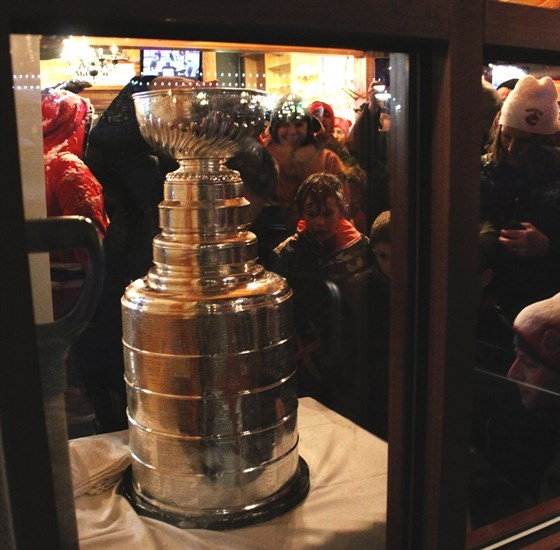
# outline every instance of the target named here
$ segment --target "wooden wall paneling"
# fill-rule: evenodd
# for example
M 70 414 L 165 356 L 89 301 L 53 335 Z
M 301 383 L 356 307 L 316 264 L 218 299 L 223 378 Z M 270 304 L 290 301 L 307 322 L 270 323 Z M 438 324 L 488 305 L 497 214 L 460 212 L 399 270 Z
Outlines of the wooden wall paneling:
M 9 0 L 9 10 L 17 32 L 39 32 L 43 34 L 62 34 L 161 38 L 169 40 L 198 40 L 222 42 L 281 43 L 288 45 L 312 46 L 321 37 L 329 36 L 329 46 L 364 49 L 374 35 L 376 39 L 407 40 L 428 39 L 445 40 L 447 35 L 447 0 L 378 0 L 374 1 L 348 0 L 343 5 L 310 0 L 293 5 L 268 1 L 257 3 L 247 0 L 225 3 L 220 0 L 209 0 L 202 2 L 191 0 L 163 0 L 156 4 L 140 4 L 132 0 L 122 0 L 117 11 L 112 0 L 99 0 L 94 3 L 80 1 L 72 3 L 54 0 L 46 4 L 40 0 L 21 2 Z
M 502 48 L 512 48 L 520 52 L 524 50 L 531 51 L 537 50 L 548 51 L 557 55 L 560 44 L 560 10 L 552 10 L 510 3 L 506 3 L 487 0 L 485 12 L 484 42 L 486 46 Z

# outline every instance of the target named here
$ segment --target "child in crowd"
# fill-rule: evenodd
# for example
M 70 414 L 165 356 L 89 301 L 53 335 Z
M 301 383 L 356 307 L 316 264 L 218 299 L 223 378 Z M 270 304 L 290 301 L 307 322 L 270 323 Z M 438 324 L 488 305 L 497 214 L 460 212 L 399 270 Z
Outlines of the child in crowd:
M 359 168 L 358 162 L 354 156 L 350 152 L 348 148 L 348 141 L 352 125 L 350 120 L 338 117 L 334 117 L 334 126 L 332 130 L 332 134 L 331 147 L 341 159 L 345 167 L 347 173 L 355 167 Z
M 368 364 L 368 423 L 366 428 L 376 435 L 386 440 L 388 436 L 388 400 L 389 390 L 388 386 L 389 338 L 389 299 L 391 264 L 390 224 L 390 210 L 380 212 L 370 227 L 370 240 L 374 255 L 374 264 L 369 272 L 368 285 Z
M 370 232 L 370 239 L 375 255 L 375 256 L 380 272 L 390 279 L 391 269 L 391 257 L 390 234 L 390 211 L 388 210 L 380 213 L 372 224 Z
M 351 124 L 350 120 L 339 117 L 335 117 L 333 132 L 333 136 L 339 143 L 343 147 L 347 147 L 347 143 L 350 132 Z
M 364 322 L 367 308 L 364 298 L 368 279 L 360 277 L 373 263 L 369 239 L 358 231 L 346 218 L 346 200 L 342 185 L 336 176 L 323 172 L 311 175 L 301 185 L 296 195 L 296 203 L 299 220 L 296 232 L 275 249 L 276 261 L 273 270 L 286 277 L 294 293 L 294 318 L 296 323 L 299 396 L 312 396 L 338 412 L 363 425 L 365 421 L 366 397 L 365 389 L 366 373 L 363 350 L 366 339 Z

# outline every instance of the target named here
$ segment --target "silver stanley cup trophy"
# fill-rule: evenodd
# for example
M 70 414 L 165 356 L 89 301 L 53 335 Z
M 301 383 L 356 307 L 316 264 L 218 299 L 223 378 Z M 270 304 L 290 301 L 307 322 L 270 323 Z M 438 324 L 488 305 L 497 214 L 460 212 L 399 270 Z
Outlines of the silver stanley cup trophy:
M 153 266 L 145 277 L 130 284 L 122 297 L 123 343 L 132 465 L 125 481 L 125 494 L 138 512 L 184 528 L 227 529 L 273 518 L 299 504 L 309 490 L 309 470 L 298 452 L 297 408 L 291 291 L 284 279 L 257 264 L 257 238 L 248 229 L 248 202 L 243 196 L 243 182 L 238 172 L 225 167 L 225 161 L 236 154 L 241 140 L 257 136 L 264 124 L 263 93 L 242 89 L 196 87 L 189 89 L 174 88 L 136 93 L 133 98 L 141 133 L 149 145 L 174 157 L 181 166 L 166 176 L 163 201 L 159 205 L 161 233 L 153 239 Z

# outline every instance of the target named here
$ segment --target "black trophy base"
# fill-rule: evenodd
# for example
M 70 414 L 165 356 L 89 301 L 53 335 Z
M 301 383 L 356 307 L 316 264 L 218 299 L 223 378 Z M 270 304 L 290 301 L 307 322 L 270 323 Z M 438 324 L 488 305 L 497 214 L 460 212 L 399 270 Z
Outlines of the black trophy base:
M 168 523 L 183 529 L 199 529 L 222 530 L 244 527 L 269 520 L 279 516 L 292 509 L 305 499 L 309 491 L 309 469 L 307 464 L 302 458 L 298 456 L 298 467 L 296 473 L 287 485 L 263 501 L 252 504 L 242 509 L 233 511 L 221 510 L 215 513 L 203 514 L 190 514 L 186 510 L 184 514 L 176 511 L 165 510 L 155 505 L 144 498 L 134 490 L 131 466 L 125 471 L 123 482 L 122 493 L 139 515 L 148 517 Z

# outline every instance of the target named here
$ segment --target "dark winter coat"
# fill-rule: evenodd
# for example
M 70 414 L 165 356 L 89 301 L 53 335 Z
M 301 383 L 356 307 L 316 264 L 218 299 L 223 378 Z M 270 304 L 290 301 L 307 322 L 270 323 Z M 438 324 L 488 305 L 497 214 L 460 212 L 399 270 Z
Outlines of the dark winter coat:
M 481 188 L 481 220 L 491 222 L 498 230 L 505 227 L 509 221 L 529 222 L 549 238 L 549 251 L 545 257 L 525 258 L 504 254 L 503 279 L 499 300 L 510 322 L 525 305 L 547 298 L 560 291 L 560 183 L 559 154 L 556 149 L 541 147 L 535 151 L 536 158 L 533 160 L 534 172 L 530 175 L 503 163 L 497 165 L 489 154 L 482 157 Z
M 323 244 L 307 233 L 301 221 L 296 233 L 278 246 L 275 251 L 276 261 L 273 270 L 286 277 L 294 293 L 294 312 L 298 345 L 298 387 L 300 396 L 311 396 L 363 426 L 366 422 L 367 410 L 367 367 L 365 345 L 367 338 L 367 273 L 372 264 L 372 253 L 368 238 L 361 234 L 346 220 L 341 220 L 338 230 L 338 245 L 333 253 L 326 254 Z

